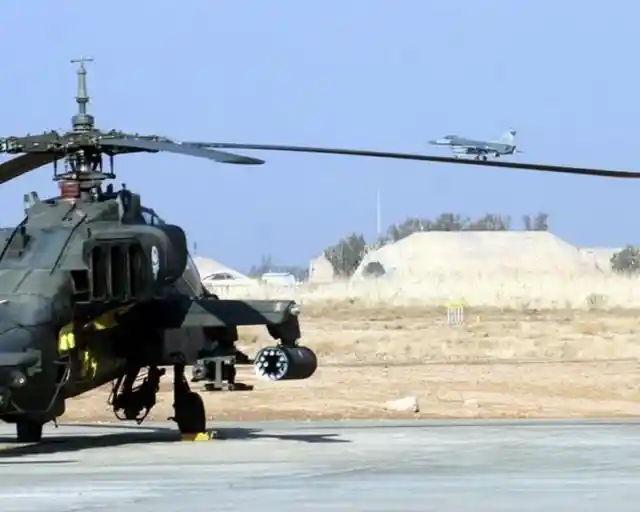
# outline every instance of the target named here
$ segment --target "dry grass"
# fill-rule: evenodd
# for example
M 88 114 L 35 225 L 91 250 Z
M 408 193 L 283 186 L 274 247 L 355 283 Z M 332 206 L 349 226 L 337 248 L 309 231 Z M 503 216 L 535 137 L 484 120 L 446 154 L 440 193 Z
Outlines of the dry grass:
M 367 418 L 402 417 L 408 414 L 386 412 L 384 406 L 386 400 L 413 394 L 419 398 L 422 411 L 416 417 L 601 417 L 640 415 L 640 380 L 637 361 L 640 354 L 637 317 L 640 311 L 627 309 L 593 310 L 537 310 L 517 311 L 492 308 L 467 308 L 465 325 L 448 326 L 444 308 L 420 307 L 364 307 L 357 301 L 306 304 L 301 317 L 305 344 L 318 352 L 322 366 L 312 378 L 305 381 L 276 383 L 255 381 L 249 369 L 242 369 L 239 380 L 257 385 L 253 392 L 203 393 L 211 417 L 219 419 L 334 418 Z M 108 420 L 113 417 L 106 408 L 107 388 L 70 401 L 66 420 Z M 240 345 L 252 352 L 271 341 L 263 329 L 242 329 Z M 171 415 L 171 394 L 168 379 L 163 384 L 154 418 L 163 419 Z
M 261 284 L 251 280 L 236 282 L 235 286 L 211 286 L 211 290 L 223 297 L 290 298 L 303 305 L 318 305 L 351 301 L 364 308 L 387 307 L 402 308 L 425 307 L 438 307 L 451 302 L 463 302 L 472 307 L 492 307 L 518 310 L 535 309 L 565 309 L 578 310 L 632 308 L 640 309 L 640 280 L 636 277 L 626 277 L 609 273 L 594 274 L 566 273 L 548 274 L 505 272 L 501 274 L 487 274 L 467 271 L 447 274 L 436 273 L 401 279 L 386 278 L 369 281 L 346 281 L 321 284 L 304 283 L 293 289 Z
M 394 364 L 497 360 L 501 359 L 563 361 L 581 359 L 604 359 L 635 358 L 640 355 L 639 327 L 636 319 L 639 312 L 631 310 L 586 311 L 558 310 L 536 311 L 513 311 L 483 308 L 465 308 L 465 324 L 449 327 L 445 308 L 416 307 L 400 308 L 361 307 L 356 304 L 342 303 L 311 305 L 304 308 L 302 318 L 304 343 L 314 349 L 325 363 L 360 364 L 384 362 Z M 268 343 L 269 338 L 262 329 L 251 328 L 242 331 L 243 342 L 250 347 Z

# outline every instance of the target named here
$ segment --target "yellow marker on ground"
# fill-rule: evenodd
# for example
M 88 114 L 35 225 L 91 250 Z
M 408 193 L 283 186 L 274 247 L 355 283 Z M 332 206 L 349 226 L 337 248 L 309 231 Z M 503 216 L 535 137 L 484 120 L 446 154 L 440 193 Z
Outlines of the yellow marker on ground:
M 198 433 L 187 433 L 181 434 L 181 441 L 190 441 L 192 442 L 197 441 L 208 441 L 213 439 L 217 437 L 215 432 L 202 432 Z

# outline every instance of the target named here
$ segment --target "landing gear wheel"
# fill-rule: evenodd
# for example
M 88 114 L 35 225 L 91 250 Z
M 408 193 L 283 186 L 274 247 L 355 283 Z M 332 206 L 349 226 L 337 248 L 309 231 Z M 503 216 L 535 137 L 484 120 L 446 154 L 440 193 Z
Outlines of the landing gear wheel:
M 197 434 L 206 432 L 206 415 L 203 401 L 199 394 L 193 392 L 189 392 L 183 395 L 175 407 L 175 415 L 174 419 L 177 424 L 181 434 Z
M 41 422 L 30 419 L 21 419 L 16 423 L 17 439 L 18 443 L 36 443 L 42 441 L 43 425 Z
M 184 436 L 192 437 L 196 440 L 207 437 L 206 422 L 206 414 L 204 404 L 202 399 L 198 393 L 191 391 L 187 381 L 185 377 L 184 364 L 176 364 L 174 367 L 174 417 L 170 418 L 177 423 L 180 433 Z

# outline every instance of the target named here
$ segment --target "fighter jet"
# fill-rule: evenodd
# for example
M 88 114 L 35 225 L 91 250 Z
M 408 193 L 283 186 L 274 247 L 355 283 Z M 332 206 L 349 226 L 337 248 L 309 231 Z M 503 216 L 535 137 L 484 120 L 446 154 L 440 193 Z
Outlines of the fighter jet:
M 492 156 L 496 158 L 502 155 L 509 155 L 521 152 L 516 149 L 515 135 L 516 137 L 516 130 L 510 129 L 499 139 L 495 141 L 483 141 L 465 138 L 457 135 L 448 135 L 443 138 L 429 141 L 430 144 L 435 145 L 450 146 L 455 156 L 459 158 L 465 155 L 474 155 L 476 160 L 487 160 L 488 156 Z

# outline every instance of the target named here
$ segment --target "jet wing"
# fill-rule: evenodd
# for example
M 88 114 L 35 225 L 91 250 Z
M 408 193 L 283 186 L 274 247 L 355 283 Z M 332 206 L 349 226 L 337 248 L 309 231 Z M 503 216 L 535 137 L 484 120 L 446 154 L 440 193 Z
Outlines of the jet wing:
M 470 146 L 474 147 L 479 146 L 483 144 L 482 142 L 476 141 L 469 139 L 460 137 L 456 137 L 456 138 L 450 140 L 451 144 L 457 146 Z
M 492 145 L 490 143 L 481 141 L 475 141 L 467 139 L 461 139 L 458 141 L 454 141 L 453 145 L 461 147 L 487 150 L 492 149 Z

